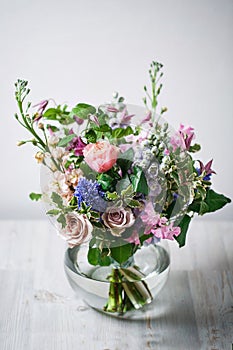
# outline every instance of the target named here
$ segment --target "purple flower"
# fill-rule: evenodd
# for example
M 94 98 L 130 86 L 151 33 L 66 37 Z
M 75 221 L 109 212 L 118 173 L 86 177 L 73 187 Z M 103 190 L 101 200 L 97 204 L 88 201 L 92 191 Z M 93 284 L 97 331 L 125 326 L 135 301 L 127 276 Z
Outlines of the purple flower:
M 39 121 L 42 117 L 43 113 L 47 106 L 49 101 L 48 100 L 44 100 L 34 105 L 33 107 L 38 107 L 37 111 L 36 115 L 37 113 L 36 119 L 35 117 L 34 122 L 37 121 Z
M 120 117 L 120 124 L 121 126 L 128 125 L 128 124 L 133 116 L 135 115 L 133 114 L 129 115 L 126 108 L 124 108 Z
M 202 180 L 209 181 L 211 176 L 214 172 L 215 175 L 217 173 L 213 170 L 211 168 L 213 160 L 214 159 L 210 160 L 205 166 L 199 159 L 198 161 L 200 165 L 200 166 L 201 167 L 196 169 L 198 173 L 199 177 L 201 175 L 205 175 Z
M 84 120 L 84 119 L 79 118 L 78 116 L 74 115 L 73 118 L 78 125 L 79 125 L 83 124 Z
M 84 149 L 86 145 L 87 144 L 83 142 L 80 136 L 73 138 L 69 144 L 69 145 L 66 149 L 67 151 L 71 151 L 73 150 L 75 155 L 78 156 L 83 156 L 83 149 Z M 73 134 L 73 132 L 70 133 Z
M 107 201 L 104 200 L 103 197 L 105 194 L 102 189 L 98 182 L 96 181 L 89 180 L 83 177 L 79 179 L 78 184 L 75 190 L 74 196 L 77 197 L 78 201 L 78 208 L 80 209 L 82 202 L 84 202 L 87 206 L 91 206 L 92 209 L 100 212 L 104 212 L 106 209 L 107 205 Z

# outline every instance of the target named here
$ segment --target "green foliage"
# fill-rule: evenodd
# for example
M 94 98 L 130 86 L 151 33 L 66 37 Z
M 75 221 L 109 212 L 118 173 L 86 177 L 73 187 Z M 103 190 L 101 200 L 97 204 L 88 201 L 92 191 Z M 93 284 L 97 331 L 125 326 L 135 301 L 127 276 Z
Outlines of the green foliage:
M 32 192 L 32 193 L 29 194 L 30 199 L 33 200 L 37 201 L 41 199 L 42 195 L 43 194 L 40 194 Z
M 181 232 L 179 236 L 175 237 L 176 241 L 179 243 L 179 247 L 181 247 L 185 245 L 187 230 L 188 232 L 189 225 L 192 218 L 188 215 L 185 215 L 182 219 L 178 224 L 178 225 L 181 229 Z
M 92 265 L 97 266 L 95 265 L 105 266 L 109 266 L 111 263 L 111 258 L 108 256 L 109 250 L 105 248 L 104 247 L 101 251 L 100 249 L 95 247 L 96 248 L 89 247 L 88 256 L 88 262 Z
M 120 127 L 113 130 L 112 133 L 112 138 L 122 138 L 129 135 L 134 133 L 132 128 L 129 126 L 125 127 L 127 128 L 120 128 Z
M 85 138 L 86 137 L 88 143 L 95 143 L 97 139 L 97 136 L 94 130 L 93 129 L 89 129 L 85 134 Z
M 56 204 L 59 209 L 63 209 L 63 202 L 62 197 L 55 192 L 52 192 L 51 198 L 54 203 Z
M 206 191 L 206 197 L 203 199 L 196 199 L 188 206 L 189 211 L 192 211 L 198 213 L 199 215 L 203 215 L 207 213 L 213 212 L 220 209 L 226 205 L 226 204 L 231 202 L 231 199 L 226 197 L 222 194 L 217 193 L 213 190 L 208 188 Z
M 145 175 L 143 171 L 140 167 L 136 166 L 134 166 L 133 170 L 133 174 L 130 175 L 130 179 L 132 183 L 134 191 L 136 192 L 140 192 L 148 196 L 149 190 L 147 182 Z
M 75 116 L 76 116 L 81 119 L 86 119 L 90 116 L 88 115 L 94 114 L 96 113 L 96 109 L 95 107 L 88 104 L 83 103 L 79 103 L 73 108 L 70 114 L 72 117 Z
M 117 163 L 120 167 L 122 171 L 122 175 L 125 176 L 127 172 L 130 168 L 133 162 L 134 152 L 132 148 L 131 148 L 127 150 L 127 151 L 120 155 L 120 158 L 118 158 Z
M 56 108 L 50 108 L 46 110 L 43 114 L 43 119 L 57 121 L 61 124 L 63 125 L 67 125 L 72 123 L 74 122 L 73 118 L 70 117 L 70 112 L 67 111 L 67 105 L 64 105 L 62 108 L 59 104 Z
M 65 228 L 66 224 L 66 222 L 65 215 L 61 213 L 58 217 L 57 220 L 62 226 L 62 228 Z
M 58 209 L 52 209 L 46 212 L 47 215 L 55 216 L 59 214 L 60 212 L 60 210 Z
M 195 143 L 194 145 L 190 146 L 189 151 L 190 152 L 194 153 L 200 151 L 201 150 L 201 146 L 200 145 Z
M 68 143 L 72 141 L 76 136 L 75 134 L 71 134 L 69 135 L 68 135 L 61 139 L 58 144 L 58 147 L 64 147 L 68 145 Z
M 125 244 L 125 241 L 119 240 L 119 246 L 113 247 L 111 249 L 111 257 L 120 264 L 122 264 L 128 260 L 133 254 L 133 245 L 129 243 Z

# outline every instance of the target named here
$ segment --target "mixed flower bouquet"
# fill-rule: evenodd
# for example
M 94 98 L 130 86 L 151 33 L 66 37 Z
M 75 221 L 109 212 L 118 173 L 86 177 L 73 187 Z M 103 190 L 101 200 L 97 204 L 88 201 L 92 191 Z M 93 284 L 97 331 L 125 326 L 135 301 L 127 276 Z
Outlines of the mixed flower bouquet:
M 138 277 L 140 272 L 135 265 L 129 272 L 126 267 L 129 260 L 142 246 L 154 244 L 164 239 L 176 240 L 180 246 L 184 245 L 189 224 L 195 213 L 201 215 L 218 210 L 231 201 L 229 198 L 215 192 L 211 187 L 211 176 L 216 173 L 212 168 L 212 159 L 205 166 L 202 161 L 193 159 L 192 154 L 200 150 L 200 145 L 193 142 L 195 135 L 192 127 L 181 124 L 178 131 L 174 131 L 163 118 L 166 108 L 162 108 L 159 115 L 156 114 L 158 103 L 158 96 L 161 90 L 162 65 L 152 61 L 149 72 L 151 83 L 151 95 L 144 86 L 146 97 L 143 99 L 146 108 L 138 108 L 125 104 L 124 98 L 115 93 L 112 102 L 97 107 L 84 103 L 79 103 L 69 111 L 68 106 L 55 105 L 49 108 L 50 100 L 45 100 L 33 106 L 36 110 L 30 114 L 31 103 L 25 103 L 25 99 L 30 91 L 25 80 L 17 80 L 15 94 L 20 113 L 15 115 L 18 122 L 32 134 L 31 140 L 19 141 L 19 145 L 30 143 L 39 149 L 35 156 L 38 162 L 44 165 L 42 175 L 46 180 L 41 194 L 31 193 L 30 198 L 35 201 L 43 197 L 49 207 L 47 214 L 55 219 L 60 235 L 67 240 L 69 247 L 73 248 L 86 242 L 89 246 L 87 259 L 91 265 L 114 266 L 112 272 L 108 277 L 111 282 L 109 298 L 104 310 L 111 312 L 118 311 L 122 312 L 134 305 L 131 291 L 126 288 L 124 283 L 119 287 L 119 281 L 129 281 L 131 275 Z M 146 302 L 149 291 L 145 283 L 140 287 L 141 299 L 141 307 Z

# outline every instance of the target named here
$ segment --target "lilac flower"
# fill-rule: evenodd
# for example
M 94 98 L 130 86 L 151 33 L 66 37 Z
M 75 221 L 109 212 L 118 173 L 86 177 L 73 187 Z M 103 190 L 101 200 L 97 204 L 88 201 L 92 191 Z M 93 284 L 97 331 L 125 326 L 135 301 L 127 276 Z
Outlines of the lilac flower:
M 95 181 L 89 180 L 83 177 L 79 179 L 78 184 L 75 190 L 74 196 L 77 197 L 78 201 L 78 206 L 79 210 L 83 201 L 87 206 L 91 206 L 92 209 L 100 212 L 104 212 L 105 211 L 107 206 L 107 202 L 103 198 L 105 195 L 105 193 L 100 186 L 97 181 Z
M 170 141 L 172 146 L 173 146 L 173 151 L 180 147 L 183 150 L 189 150 L 191 143 L 195 136 L 193 128 L 189 126 L 185 126 L 182 124 L 181 123 L 179 129 L 177 133 L 171 137 Z
M 151 121 L 151 117 L 152 117 L 151 111 L 149 111 L 144 118 L 141 123 L 142 123 L 142 124 L 147 122 L 150 121 Z
M 133 116 L 135 115 L 133 114 L 129 115 L 127 111 L 126 107 L 125 107 L 122 112 L 122 113 L 120 117 L 120 126 L 123 126 L 128 125 L 128 124 Z
M 33 107 L 37 107 L 38 105 L 37 114 L 37 115 L 35 119 L 34 118 L 34 122 L 37 121 L 39 121 L 42 117 L 43 113 L 47 106 L 49 101 L 48 100 L 44 100 L 34 105 Z

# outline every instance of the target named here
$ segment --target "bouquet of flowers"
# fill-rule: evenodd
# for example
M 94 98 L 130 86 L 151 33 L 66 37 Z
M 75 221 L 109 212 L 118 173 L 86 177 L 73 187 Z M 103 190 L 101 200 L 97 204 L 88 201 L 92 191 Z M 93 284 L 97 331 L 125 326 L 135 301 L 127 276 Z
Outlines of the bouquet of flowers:
M 31 133 L 32 139 L 20 141 L 19 145 L 29 143 L 38 148 L 35 158 L 43 167 L 43 176 L 46 180 L 41 194 L 35 193 L 29 194 L 32 200 L 44 199 L 48 207 L 47 213 L 57 223 L 59 235 L 67 241 L 71 250 L 84 243 L 88 244 L 87 258 L 90 265 L 113 266 L 108 278 L 110 282 L 109 299 L 104 307 L 107 312 L 123 312 L 134 307 L 140 307 L 152 300 L 150 290 L 145 282 L 128 283 L 133 280 L 140 281 L 142 274 L 137 266 L 128 267 L 130 260 L 139 249 L 146 245 L 156 245 L 161 239 L 176 240 L 180 246 L 184 246 L 189 224 L 195 213 L 201 215 L 218 210 L 231 201 L 229 198 L 215 192 L 211 186 L 211 176 L 216 173 L 212 168 L 212 159 L 205 166 L 201 160 L 195 160 L 192 154 L 200 150 L 200 145 L 194 142 L 195 135 L 192 127 L 181 124 L 178 131 L 173 130 L 164 119 L 165 107 L 157 115 L 158 97 L 161 90 L 162 64 L 152 61 L 149 72 L 151 83 L 151 94 L 148 88 L 144 87 L 146 96 L 143 100 L 146 108 L 139 108 L 125 104 L 124 98 L 115 93 L 111 102 L 95 107 L 85 103 L 79 103 L 70 110 L 67 105 L 56 105 L 49 107 L 50 100 L 45 100 L 35 105 L 31 114 L 31 103 L 24 102 L 30 91 L 25 80 L 17 80 L 15 94 L 20 113 L 15 115 L 18 122 Z

